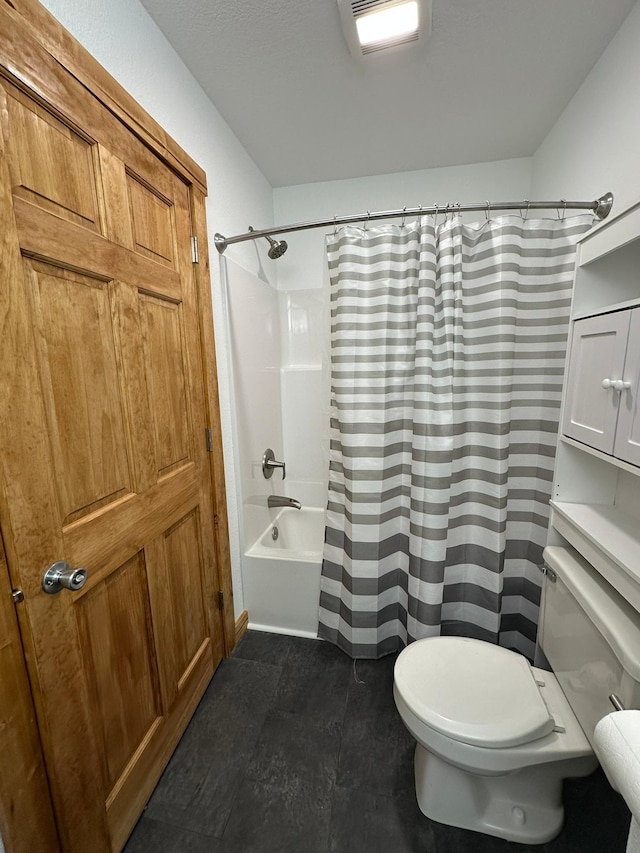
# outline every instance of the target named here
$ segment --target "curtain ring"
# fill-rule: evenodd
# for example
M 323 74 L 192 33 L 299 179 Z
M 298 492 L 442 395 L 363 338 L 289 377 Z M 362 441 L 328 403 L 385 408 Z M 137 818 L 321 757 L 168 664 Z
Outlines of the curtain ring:
M 368 229 L 368 225 L 370 218 L 370 210 L 367 210 L 367 217 L 364 224 L 363 229 L 365 231 L 369 230 Z
M 457 203 L 458 211 L 457 213 L 460 218 L 462 212 L 461 209 L 461 203 L 459 202 Z
M 403 213 L 402 217 L 401 226 L 402 228 L 405 224 L 406 212 L 406 204 L 403 208 Z
M 523 221 L 527 221 L 529 213 L 530 207 L 530 201 L 526 199 L 524 201 L 526 205 L 526 210 L 524 216 L 521 215 Z
M 486 221 L 489 222 L 491 213 L 491 209 L 489 200 L 486 200 L 486 209 L 485 213 Z
M 438 204 L 434 204 L 434 228 L 437 228 L 437 221 L 439 210 L 439 206 Z
M 334 236 L 336 236 L 338 231 L 337 220 L 337 215 L 334 215 L 334 233 L 333 231 Z
M 561 200 L 563 203 L 562 216 L 560 220 L 564 222 L 566 215 L 567 206 L 567 202 L 566 198 L 562 198 Z

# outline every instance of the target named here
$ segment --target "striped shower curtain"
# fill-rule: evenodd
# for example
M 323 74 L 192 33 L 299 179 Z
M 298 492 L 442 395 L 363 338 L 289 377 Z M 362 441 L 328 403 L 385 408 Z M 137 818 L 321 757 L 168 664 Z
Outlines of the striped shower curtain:
M 477 637 L 533 655 L 540 593 L 539 563 L 545 543 L 564 368 L 576 238 L 591 226 L 591 215 L 555 220 L 506 216 L 468 227 L 456 216 L 437 226 L 433 222 L 362 229 L 349 226 L 326 238 L 331 288 L 331 424 L 329 494 L 321 587 L 319 636 L 334 642 L 352 657 L 375 658 L 398 650 L 414 639 L 441 634 Z

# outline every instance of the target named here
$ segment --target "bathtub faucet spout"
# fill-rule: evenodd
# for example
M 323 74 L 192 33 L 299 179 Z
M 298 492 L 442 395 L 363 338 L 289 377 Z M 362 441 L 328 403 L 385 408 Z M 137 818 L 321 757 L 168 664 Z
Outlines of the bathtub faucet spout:
M 301 509 L 301 505 L 300 501 L 289 497 L 274 495 L 269 495 L 267 499 L 268 508 L 283 507 L 291 507 L 299 510 Z

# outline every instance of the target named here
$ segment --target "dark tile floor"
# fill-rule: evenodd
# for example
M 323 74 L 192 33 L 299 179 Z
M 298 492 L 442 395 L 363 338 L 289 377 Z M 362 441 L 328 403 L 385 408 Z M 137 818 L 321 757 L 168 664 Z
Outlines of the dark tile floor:
M 559 837 L 544 846 L 527 846 L 437 824 L 422 816 L 415 802 L 412 761 L 414 744 L 397 715 L 392 696 L 393 656 L 377 661 L 358 661 L 357 666 L 334 646 L 323 642 L 248 631 L 231 657 L 221 664 L 126 847 L 124 853 L 526 853 L 624 853 L 630 816 L 623 801 L 608 785 L 601 771 L 586 779 L 565 782 L 566 825 Z

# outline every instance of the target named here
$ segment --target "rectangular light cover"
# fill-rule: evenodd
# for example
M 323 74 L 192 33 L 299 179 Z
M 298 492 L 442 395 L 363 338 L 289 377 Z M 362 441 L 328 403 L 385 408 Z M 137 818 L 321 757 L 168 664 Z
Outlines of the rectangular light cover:
M 408 0 L 408 2 L 397 4 L 379 11 L 375 11 L 358 17 L 355 22 L 360 45 L 364 47 L 368 45 L 398 38 L 398 37 L 418 32 L 419 21 L 418 12 L 418 3 L 414 0 Z

